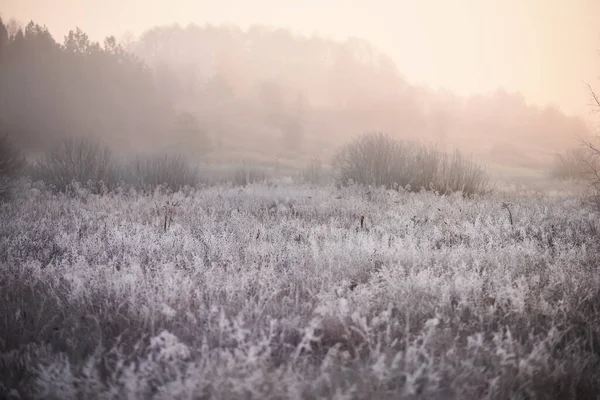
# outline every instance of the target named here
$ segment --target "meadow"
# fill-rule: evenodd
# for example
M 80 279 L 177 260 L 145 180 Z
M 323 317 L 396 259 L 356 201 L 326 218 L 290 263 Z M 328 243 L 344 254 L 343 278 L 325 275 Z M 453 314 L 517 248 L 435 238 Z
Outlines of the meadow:
M 16 399 L 548 399 L 594 399 L 600 392 L 600 218 L 580 197 L 565 194 L 500 191 L 470 197 L 400 190 L 274 182 L 235 187 L 225 184 L 170 193 L 159 190 L 147 193 L 125 188 L 101 196 L 78 187 L 67 193 L 53 193 L 40 184 L 27 184 L 17 189 L 14 200 L 0 205 L 0 397 Z

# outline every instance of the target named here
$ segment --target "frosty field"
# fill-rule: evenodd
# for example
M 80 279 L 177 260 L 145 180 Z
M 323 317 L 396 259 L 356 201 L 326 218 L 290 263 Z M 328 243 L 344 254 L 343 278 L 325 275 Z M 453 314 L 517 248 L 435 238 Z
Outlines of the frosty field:
M 220 186 L 172 194 L 124 192 L 99 196 L 80 191 L 72 195 L 55 195 L 34 186 L 20 190 L 15 201 L 0 206 L 0 397 L 54 399 L 480 399 L 591 399 L 600 394 L 600 217 L 574 196 L 496 193 L 476 198 L 367 189 L 265 184 L 243 187 Z M 509 202 L 513 225 L 502 202 Z

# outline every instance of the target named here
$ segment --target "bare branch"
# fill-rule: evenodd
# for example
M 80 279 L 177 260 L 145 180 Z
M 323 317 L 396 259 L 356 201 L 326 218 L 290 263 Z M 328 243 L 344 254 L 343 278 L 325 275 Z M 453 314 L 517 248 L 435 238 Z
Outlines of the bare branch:
M 593 89 L 589 83 L 588 82 L 587 86 L 594 102 L 597 107 L 600 108 L 600 99 Z
M 584 159 L 583 161 L 589 168 L 590 173 L 594 174 L 595 182 L 592 183 L 594 184 L 596 184 L 600 183 L 600 175 L 597 168 L 590 162 L 589 161 Z

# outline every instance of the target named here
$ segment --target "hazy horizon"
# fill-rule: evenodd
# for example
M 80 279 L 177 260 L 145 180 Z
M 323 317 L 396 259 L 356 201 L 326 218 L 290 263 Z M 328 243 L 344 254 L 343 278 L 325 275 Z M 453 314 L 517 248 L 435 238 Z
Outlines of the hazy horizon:
M 181 24 L 235 24 L 244 29 L 255 24 L 286 28 L 297 34 L 308 36 L 315 34 L 340 41 L 352 36 L 364 39 L 394 59 L 400 71 L 409 82 L 437 89 L 443 88 L 459 95 L 483 94 L 503 89 L 509 92 L 521 92 L 528 103 L 544 107 L 552 104 L 567 113 L 588 117 L 590 100 L 585 83 L 597 84 L 600 70 L 600 2 L 581 0 L 570 2 L 533 0 L 528 2 L 483 0 L 459 0 L 450 5 L 440 0 L 394 2 L 377 0 L 369 1 L 358 0 L 344 4 L 339 0 L 320 1 L 308 0 L 300 4 L 287 0 L 257 0 L 251 4 L 232 0 L 215 3 L 175 0 L 171 1 L 111 0 L 81 0 L 75 4 L 66 0 L 58 0 L 51 3 L 43 0 L 2 0 L 2 17 L 26 23 L 31 20 L 46 26 L 59 42 L 70 29 L 78 26 L 97 41 L 112 34 L 118 38 L 129 32 L 136 36 L 157 25 Z

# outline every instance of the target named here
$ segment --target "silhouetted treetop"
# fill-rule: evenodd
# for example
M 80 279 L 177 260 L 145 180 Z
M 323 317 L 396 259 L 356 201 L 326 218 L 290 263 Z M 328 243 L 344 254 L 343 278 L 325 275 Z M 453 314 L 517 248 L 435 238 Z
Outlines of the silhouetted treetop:
M 62 45 L 56 42 L 46 27 L 31 22 L 25 27 L 9 38 L 5 24 L 0 23 L 0 87 L 0 123 L 2 128 L 16 138 L 21 145 L 32 148 L 44 148 L 58 137 L 70 135 L 90 135 L 123 144 L 140 135 L 157 134 L 170 125 L 172 116 L 169 103 L 162 99 L 155 87 L 152 73 L 141 60 L 123 50 L 113 37 L 106 38 L 103 46 L 93 41 L 79 28 L 69 32 Z

